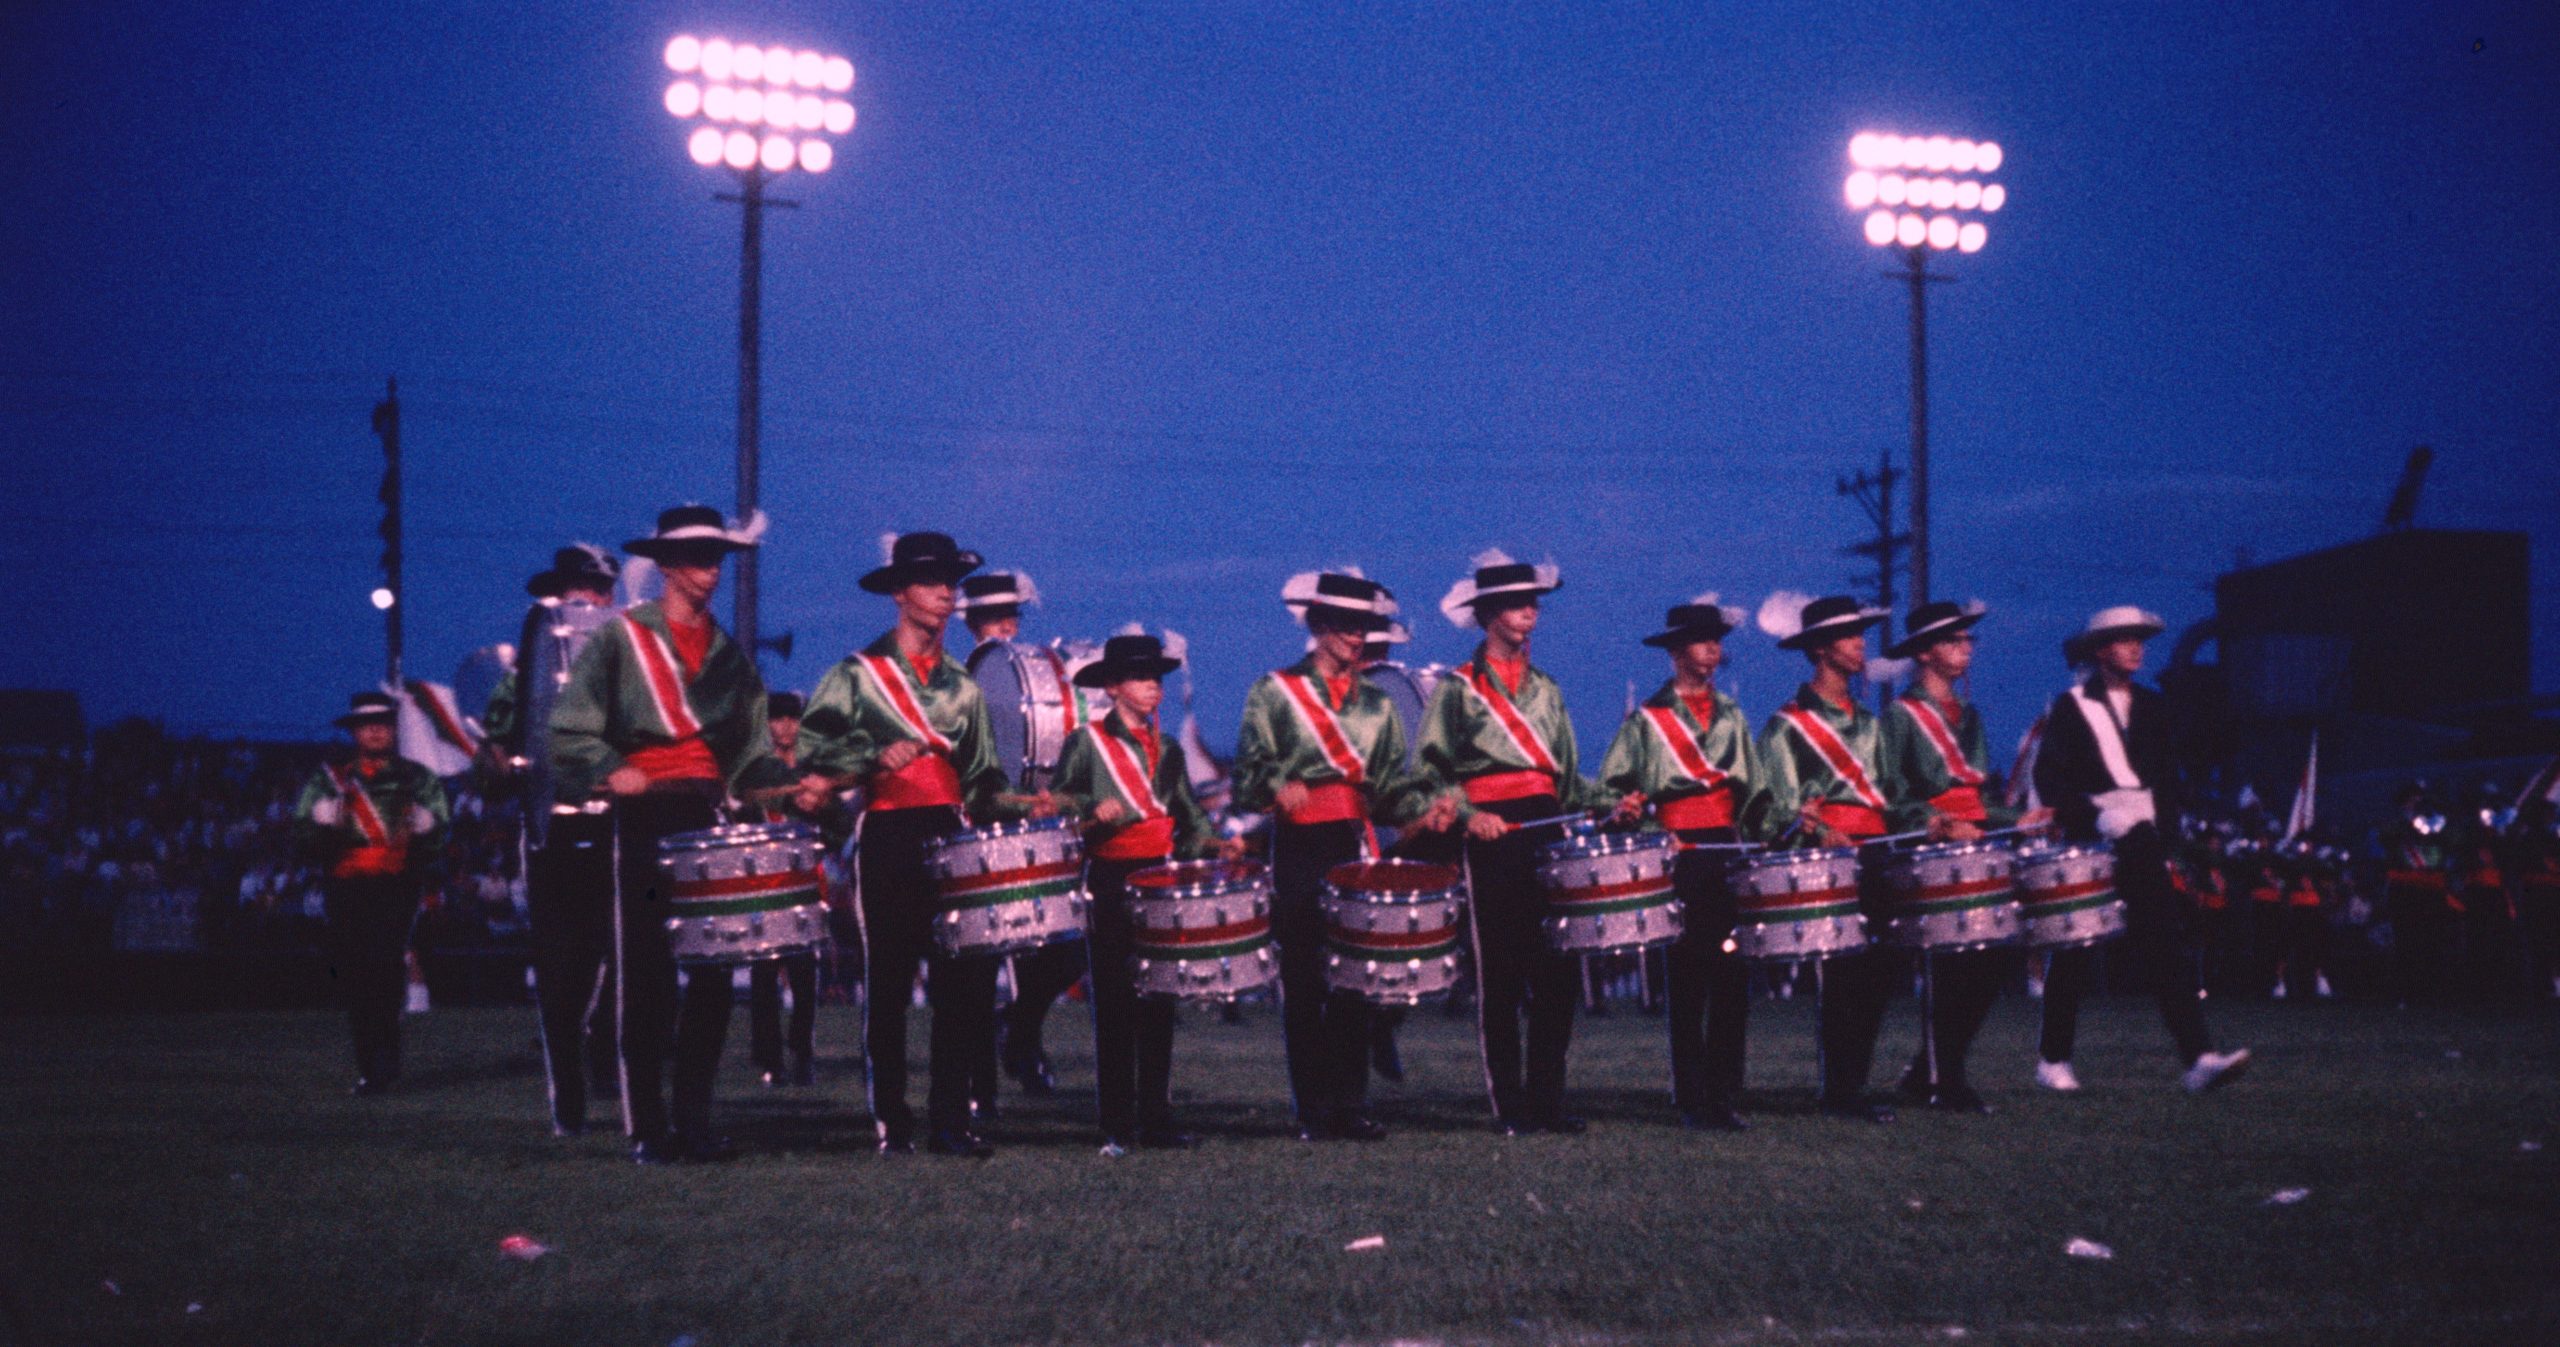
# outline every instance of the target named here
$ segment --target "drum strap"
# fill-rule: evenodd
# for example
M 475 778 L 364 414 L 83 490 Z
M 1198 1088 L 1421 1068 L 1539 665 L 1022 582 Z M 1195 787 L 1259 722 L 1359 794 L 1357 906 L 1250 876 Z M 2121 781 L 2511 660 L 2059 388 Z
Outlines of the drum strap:
M 1781 709 L 1779 714 L 1816 752 L 1835 776 L 1848 786 L 1861 805 L 1882 812 L 1888 804 L 1856 756 L 1833 728 L 1819 716 L 1803 707 L 1792 704 Z
M 1941 710 L 1925 697 L 1906 695 L 1897 701 L 1922 732 L 1922 737 L 1936 752 L 1953 782 L 1959 786 L 1978 787 L 1984 783 L 1986 775 L 1971 765 L 1953 728 Z
M 628 615 L 620 619 L 641 671 L 654 711 L 668 738 L 675 740 L 693 739 L 704 733 L 700 723 L 690 707 L 676 654 L 663 637 Z
M 947 755 L 955 751 L 952 742 L 933 727 L 926 715 L 914 673 L 900 661 L 886 657 L 865 654 L 855 657 L 880 691 L 883 700 L 913 739 L 920 741 L 933 751 Z

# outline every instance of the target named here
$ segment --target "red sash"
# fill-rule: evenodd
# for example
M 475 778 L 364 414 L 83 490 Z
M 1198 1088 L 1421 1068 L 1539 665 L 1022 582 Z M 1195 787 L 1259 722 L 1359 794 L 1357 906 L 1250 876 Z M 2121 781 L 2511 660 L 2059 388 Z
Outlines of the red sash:
M 1695 729 L 1679 708 L 1648 706 L 1638 708 L 1686 776 L 1711 790 L 1727 784 L 1728 774 L 1708 761 L 1698 741 L 1702 730 Z
M 1986 781 L 1985 774 L 1974 768 L 1966 756 L 1954 730 L 1936 706 L 1924 697 L 1907 695 L 1897 700 L 1922 732 L 1922 736 L 1935 750 L 1952 781 L 1962 787 L 1978 787 Z
M 667 737 L 678 740 L 697 737 L 704 731 L 687 702 L 686 687 L 674 650 L 658 634 L 626 614 L 621 620 L 639 665 L 654 710 Z
M 1501 728 L 1516 750 L 1532 767 L 1552 777 L 1559 775 L 1559 768 L 1552 754 L 1501 686 L 1498 678 L 1480 662 L 1471 661 L 1459 669 L 1462 680 L 1487 705 L 1497 726 Z
M 1141 764 L 1135 752 L 1104 724 L 1096 724 L 1087 731 L 1095 740 L 1103 762 L 1116 790 L 1136 811 L 1140 821 L 1167 817 L 1167 811 L 1153 787 L 1151 778 L 1153 762 Z
M 912 670 L 900 659 L 865 654 L 856 656 L 858 664 L 869 674 L 885 701 L 911 738 L 919 740 L 936 753 L 947 755 L 954 752 L 954 745 L 931 725 L 923 708 Z
M 394 839 L 383 817 L 362 784 L 361 775 L 352 769 L 329 769 L 331 779 L 345 805 L 348 816 L 364 839 L 364 843 L 343 853 L 332 867 L 332 874 L 338 877 L 399 874 L 406 867 L 406 837 Z
M 1798 705 L 1790 704 L 1778 712 L 1815 750 L 1835 776 L 1848 786 L 1861 806 L 1880 815 L 1888 804 L 1856 756 L 1834 730 L 1818 715 Z M 1884 832 L 1879 818 L 1876 834 Z
M 1280 670 L 1273 677 L 1328 762 L 1346 783 L 1361 783 L 1365 776 L 1365 765 L 1353 748 L 1338 715 L 1307 677 Z

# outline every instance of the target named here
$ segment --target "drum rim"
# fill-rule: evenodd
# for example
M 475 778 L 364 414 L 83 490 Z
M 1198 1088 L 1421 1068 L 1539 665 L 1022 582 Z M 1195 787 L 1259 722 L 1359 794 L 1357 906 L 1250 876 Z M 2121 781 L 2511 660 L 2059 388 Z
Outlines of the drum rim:
M 1732 865 L 1737 869 L 1776 868 L 1782 866 L 1818 861 L 1835 864 L 1844 863 L 1856 865 L 1861 849 L 1854 847 L 1829 848 L 1768 849 L 1737 856 Z
M 2021 867 L 2033 860 L 2038 863 L 2080 855 L 2104 855 L 2112 859 L 2115 853 L 2111 843 L 2052 842 L 2020 847 L 2014 853 Z
M 1668 833 L 1653 831 L 1609 833 L 1595 832 L 1571 834 L 1558 841 L 1541 845 L 1539 852 L 1542 862 L 1615 856 L 1651 851 L 1675 850 L 1678 841 Z
M 1267 865 L 1248 859 L 1231 860 L 1201 858 L 1168 861 L 1133 872 L 1123 881 L 1133 897 L 1151 899 L 1218 896 L 1269 888 L 1269 871 Z M 1146 877 L 1167 872 L 1180 873 L 1196 869 L 1210 876 L 1233 876 L 1232 881 L 1223 883 L 1160 881 L 1151 881 Z
M 690 851 L 723 849 L 736 846 L 819 839 L 819 830 L 804 823 L 788 821 L 771 823 L 734 823 L 668 835 L 660 840 L 659 849 L 661 854 Z
M 1945 841 L 1898 849 L 1893 852 L 1892 864 L 1925 860 L 1940 860 L 1980 854 L 2005 854 L 2014 858 L 2022 853 L 2015 844 L 2000 839 L 1973 839 L 1962 841 Z
M 1001 821 L 960 829 L 931 840 L 927 847 L 935 849 L 966 843 L 996 841 L 1065 829 L 1073 822 L 1062 815 L 1045 818 Z

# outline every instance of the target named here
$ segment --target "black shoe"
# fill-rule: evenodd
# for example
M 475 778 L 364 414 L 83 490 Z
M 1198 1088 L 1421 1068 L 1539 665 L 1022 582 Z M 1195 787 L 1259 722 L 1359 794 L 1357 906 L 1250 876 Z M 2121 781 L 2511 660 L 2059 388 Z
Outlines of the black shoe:
M 566 1139 L 582 1137 L 585 1133 L 586 1126 L 583 1120 L 554 1119 L 551 1125 L 551 1133 L 555 1138 Z
M 350 1090 L 350 1094 L 355 1097 L 372 1097 L 386 1093 L 390 1087 L 388 1078 L 359 1077 Z
M 1683 1110 L 1680 1116 L 1682 1127 L 1689 1130 L 1704 1131 L 1739 1132 L 1749 1130 L 1750 1125 L 1733 1107 L 1725 1104 L 1711 1104 L 1702 1108 Z
M 1931 1106 L 1943 1111 L 1987 1116 L 1995 1112 L 1995 1108 L 1968 1085 L 1960 1082 L 1941 1085 L 1930 1101 Z
M 1401 1084 L 1406 1080 L 1406 1075 L 1396 1038 L 1390 1032 L 1373 1035 L 1371 1043 L 1371 1069 L 1382 1079 L 1391 1083 Z
M 763 1069 L 759 1077 L 761 1085 L 768 1089 L 781 1087 L 786 1083 L 784 1073 L 779 1067 Z
M 1824 1101 L 1819 1104 L 1818 1110 L 1821 1115 L 1830 1118 L 1879 1124 L 1888 1124 L 1896 1121 L 1896 1113 L 1890 1106 L 1859 1101 L 1839 1102 Z
M 1585 1134 L 1589 1129 L 1588 1121 L 1580 1117 L 1560 1112 L 1541 1114 L 1534 1119 L 1534 1126 L 1539 1130 L 1552 1134 L 1564 1136 L 1577 1136 Z
M 1196 1147 L 1200 1141 L 1196 1135 L 1182 1131 L 1168 1123 L 1141 1125 L 1136 1135 L 1137 1144 L 1142 1148 L 1156 1150 L 1188 1150 Z
M 1494 1121 L 1494 1130 L 1500 1135 L 1507 1138 L 1514 1138 L 1532 1134 L 1540 1130 L 1535 1124 L 1519 1117 L 1504 1115 L 1497 1115 Z
M 1050 1063 L 1044 1053 L 1009 1060 L 1004 1065 L 1005 1073 L 1015 1079 L 1025 1093 L 1035 1098 L 1049 1098 L 1056 1094 L 1056 1079 Z
M 717 1163 L 736 1159 L 739 1150 L 729 1138 L 716 1135 L 680 1135 L 677 1139 L 678 1148 L 686 1161 L 694 1163 Z
M 972 1100 L 970 1106 L 972 1123 L 992 1121 L 999 1117 L 1000 1111 L 997 1103 L 993 1098 L 981 1100 Z
M 671 1139 L 641 1139 L 634 1143 L 631 1150 L 631 1159 L 637 1164 L 648 1167 L 671 1166 L 680 1163 L 683 1157 L 681 1151 Z
M 789 1084 L 796 1087 L 811 1087 L 815 1085 L 814 1063 L 810 1055 L 805 1053 L 794 1053 L 787 1077 Z
M 1347 1111 L 1334 1119 L 1329 1134 L 1338 1139 L 1356 1142 L 1373 1142 L 1385 1139 L 1389 1130 L 1366 1115 L 1355 1111 Z
M 903 1132 L 888 1132 L 880 1134 L 876 1142 L 876 1151 L 883 1156 L 896 1156 L 913 1154 L 915 1148 L 911 1137 Z
M 933 1154 L 978 1159 L 990 1158 L 995 1152 L 994 1147 L 975 1133 L 964 1129 L 936 1129 L 926 1141 L 926 1150 Z
M 1934 1094 L 1931 1085 L 1923 1067 L 1915 1062 L 1901 1077 L 1898 1086 L 1898 1092 L 1907 1100 L 1916 1104 L 1929 1102 Z

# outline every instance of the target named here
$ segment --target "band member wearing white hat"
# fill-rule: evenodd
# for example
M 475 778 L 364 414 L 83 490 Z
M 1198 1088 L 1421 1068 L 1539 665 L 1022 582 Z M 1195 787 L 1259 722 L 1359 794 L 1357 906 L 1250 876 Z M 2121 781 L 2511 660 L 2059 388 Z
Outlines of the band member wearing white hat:
M 2127 906 L 2127 948 L 2139 976 L 2152 986 L 2182 1065 L 2184 1086 L 2197 1092 L 2235 1080 L 2250 1062 L 2248 1050 L 2214 1051 L 2205 1021 L 2195 963 L 2180 956 L 2186 918 L 2168 871 L 2169 843 L 2178 821 L 2171 733 L 2159 694 L 2132 681 L 2143 663 L 2145 643 L 2166 628 L 2157 615 L 2126 605 L 2100 611 L 2063 646 L 2067 663 L 2088 669 L 2086 678 L 2054 701 L 2033 772 L 2038 794 L 2052 809 L 2066 841 L 2114 846 L 2116 890 Z M 2038 1082 L 2066 1092 L 2080 1088 L 2071 1064 L 2080 1004 L 2094 978 L 2097 951 L 2087 948 L 2056 951 L 2046 979 Z
M 1812 665 L 1809 680 L 1763 726 L 1760 756 L 1776 811 L 1793 822 L 1794 837 L 1826 847 L 1858 846 L 1886 834 L 1889 803 L 1882 786 L 1879 722 L 1858 703 L 1851 683 L 1866 671 L 1866 631 L 1886 615 L 1844 595 L 1812 599 L 1780 593 L 1763 602 L 1758 621 L 1785 648 L 1801 651 Z M 1894 1110 L 1864 1098 L 1878 1032 L 1890 993 L 1891 963 L 1875 953 L 1861 951 L 1817 961 L 1821 1071 L 1820 1110 L 1827 1116 L 1882 1122 L 1894 1121 Z
M 1282 588 L 1283 603 L 1312 633 L 1311 649 L 1302 661 L 1259 678 L 1247 695 L 1231 779 L 1234 809 L 1276 815 L 1271 841 L 1274 933 L 1280 947 L 1284 1044 L 1299 1135 L 1304 1140 L 1376 1140 L 1386 1133 L 1365 1111 L 1372 1008 L 1358 995 L 1330 990 L 1326 976 L 1322 883 L 1331 867 L 1376 853 L 1374 825 L 1404 806 L 1407 754 L 1402 728 L 1386 694 L 1359 674 L 1365 644 L 1391 627 L 1394 601 L 1385 587 L 1348 568 L 1295 575 Z
M 1530 663 L 1529 642 L 1539 621 L 1541 597 L 1561 587 L 1556 566 L 1519 563 L 1492 550 L 1442 598 L 1441 609 L 1454 625 L 1485 632 L 1475 652 L 1436 687 L 1425 713 L 1418 760 L 1434 799 L 1416 829 L 1430 831 L 1463 822 L 1478 989 L 1480 1047 L 1497 1128 L 1507 1135 L 1545 1131 L 1572 1136 L 1587 1126 L 1565 1110 L 1566 1062 L 1580 989 L 1578 960 L 1552 951 L 1539 924 L 1545 897 L 1536 877 L 1539 847 L 1563 836 L 1557 815 L 1612 803 L 1578 772 L 1575 737 L 1559 684 Z
M 937 952 L 930 927 L 939 905 L 938 888 L 924 866 L 927 845 L 976 819 L 996 818 L 1004 782 L 981 689 L 942 647 L 958 582 L 982 563 L 940 532 L 896 536 L 886 563 L 860 577 L 862 589 L 894 600 L 898 619 L 891 630 L 826 672 L 809 698 L 799 737 L 803 808 L 815 808 L 844 783 L 860 781 L 870 801 L 860 826 L 857 895 L 869 983 L 865 1026 L 871 1107 L 882 1153 L 911 1152 L 915 1125 L 906 1095 L 908 993 L 920 964 L 926 968 L 932 1008 L 927 1148 L 935 1153 L 985 1158 L 994 1149 L 971 1128 L 970 1093 L 976 1064 L 992 1053 L 997 959 L 982 956 L 948 957 Z
M 381 1093 L 401 1074 L 400 1016 L 406 992 L 406 960 L 426 869 L 450 817 L 443 786 L 428 768 L 395 754 L 398 704 L 383 692 L 360 692 L 351 697 L 349 711 L 334 722 L 353 739 L 354 754 L 316 770 L 296 802 L 295 831 L 298 844 L 324 867 L 322 889 L 328 962 L 348 1012 L 358 1075 L 353 1091 L 360 1096 Z
M 1602 762 L 1601 785 L 1620 794 L 1617 816 L 1631 823 L 1648 809 L 1682 847 L 1672 875 L 1686 918 L 1683 933 L 1666 954 L 1666 989 L 1674 1102 L 1684 1126 L 1701 1130 L 1741 1130 L 1746 1126 L 1737 1109 L 1743 1079 L 1749 966 L 1729 948 L 1737 907 L 1724 875 L 1737 843 L 1766 835 L 1769 807 L 1751 726 L 1733 699 L 1714 686 L 1726 639 L 1744 616 L 1707 593 L 1667 611 L 1664 630 L 1642 638 L 1671 657 L 1672 678 L 1626 717 Z
M 679 975 L 667 929 L 672 906 L 656 867 L 659 843 L 670 835 L 715 826 L 731 784 L 771 759 L 764 686 L 750 656 L 722 632 L 708 610 L 728 554 L 758 545 L 763 517 L 735 528 L 709 507 L 688 504 L 661 513 L 654 535 L 626 543 L 625 550 L 657 562 L 666 582 L 662 599 L 638 605 L 597 631 L 580 652 L 549 721 L 560 803 L 610 800 L 617 848 L 616 962 L 625 1121 L 639 1163 L 721 1159 L 734 1152 L 710 1126 L 715 1078 L 734 998 L 728 967 L 692 968 Z M 672 1109 L 660 1084 L 672 1058 Z

